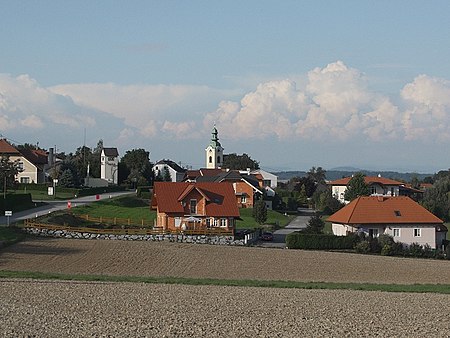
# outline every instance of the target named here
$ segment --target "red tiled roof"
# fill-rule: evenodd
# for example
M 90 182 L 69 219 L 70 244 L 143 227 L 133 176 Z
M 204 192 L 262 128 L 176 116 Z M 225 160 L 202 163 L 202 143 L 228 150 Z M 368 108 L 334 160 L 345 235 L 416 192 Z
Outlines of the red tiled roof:
M 183 213 L 183 207 L 179 200 L 189 195 L 189 192 L 195 189 L 208 200 L 206 207 L 206 215 L 216 217 L 239 217 L 239 210 L 237 206 L 233 186 L 229 183 L 205 182 L 190 183 L 186 182 L 155 182 L 154 187 L 154 194 L 152 200 L 152 208 L 158 207 L 159 211 L 167 213 Z
M 198 171 L 200 171 L 201 176 L 216 176 L 222 173 L 224 170 L 216 168 L 212 169 L 202 168 Z
M 365 176 L 364 179 L 365 179 L 365 183 L 369 185 L 372 184 L 391 185 L 403 185 L 404 183 L 387 178 L 375 176 Z M 340 179 L 329 182 L 328 185 L 344 185 L 344 186 L 348 185 L 348 184 L 352 177 L 346 177 L 341 179 Z
M 19 151 L 5 140 L 6 139 L 0 139 L 0 154 L 8 154 L 8 155 L 12 154 L 16 155 L 20 155 Z
M 22 149 L 20 152 L 27 160 L 34 164 L 47 164 L 48 162 L 48 157 L 46 153 L 42 150 L 26 149 Z
M 359 197 L 332 215 L 328 219 L 329 222 L 344 224 L 414 224 L 418 223 L 425 224 L 441 224 L 444 222 L 420 205 L 408 197 L 404 196 L 398 197 L 370 196 L 368 197 Z

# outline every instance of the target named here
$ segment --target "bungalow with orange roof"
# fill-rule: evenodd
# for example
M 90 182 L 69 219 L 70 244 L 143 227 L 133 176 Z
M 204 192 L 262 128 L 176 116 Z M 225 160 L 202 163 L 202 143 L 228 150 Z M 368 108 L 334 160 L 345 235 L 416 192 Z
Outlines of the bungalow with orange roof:
M 28 149 L 24 149 L 20 151 L 4 139 L 0 139 L 0 156 L 8 156 L 10 161 L 17 161 L 20 171 L 16 176 L 16 180 L 21 183 L 45 183 L 45 167 L 48 162 L 48 158 L 46 152 L 42 150 Z
M 155 222 L 155 226 L 170 231 L 195 230 L 215 228 L 227 231 L 234 231 L 236 219 L 240 216 L 236 202 L 235 195 L 232 184 L 228 183 L 206 182 L 155 182 L 154 187 L 151 208 L 156 210 L 157 214 Z
M 447 229 L 441 220 L 416 202 L 405 196 L 396 197 L 378 196 L 362 196 L 357 198 L 329 217 L 327 221 L 332 222 L 332 230 L 334 235 L 343 236 L 357 232 L 361 232 L 371 237 L 377 237 L 382 234 L 387 234 L 392 236 L 395 241 L 408 245 L 415 243 L 422 245 L 428 245 L 433 249 L 441 247 L 447 235 Z

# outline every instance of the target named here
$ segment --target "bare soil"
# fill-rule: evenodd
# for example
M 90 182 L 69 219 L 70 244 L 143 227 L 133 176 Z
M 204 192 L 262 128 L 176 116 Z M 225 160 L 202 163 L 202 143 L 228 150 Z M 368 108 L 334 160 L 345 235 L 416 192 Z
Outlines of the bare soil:
M 314 290 L 213 286 L 200 286 L 129 283 L 112 283 L 0 279 L 0 336 L 5 337 L 292 337 L 450 337 L 450 295 L 373 292 L 342 290 Z M 246 279 L 378 283 L 450 283 L 450 261 L 444 261 L 398 258 L 311 251 L 179 244 L 173 243 L 48 239 L 37 237 L 0 250 L 0 269 L 78 274 L 130 275 L 139 276 L 171 276 L 201 278 Z
M 380 283 L 415 284 L 413 283 L 450 284 L 450 261 L 388 257 L 328 252 L 278 249 L 218 246 L 154 242 L 91 240 L 76 240 L 36 238 L 0 250 L 0 270 L 49 272 L 71 274 L 92 274 L 146 276 L 160 276 L 204 278 L 309 281 L 336 282 Z

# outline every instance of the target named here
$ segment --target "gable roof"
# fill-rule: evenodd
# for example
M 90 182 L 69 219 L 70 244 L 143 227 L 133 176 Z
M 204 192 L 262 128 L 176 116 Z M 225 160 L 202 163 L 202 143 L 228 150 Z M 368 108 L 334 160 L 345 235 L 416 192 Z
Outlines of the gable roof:
M 33 164 L 47 164 L 48 162 L 48 156 L 45 151 L 41 150 L 29 149 L 23 149 L 19 151 L 25 158 Z
M 188 197 L 193 190 L 197 190 L 207 201 L 206 206 L 206 215 L 214 217 L 239 217 L 239 210 L 236 203 L 234 191 L 232 185 L 229 183 L 205 182 L 187 183 L 189 182 L 155 182 L 154 187 L 154 192 L 152 200 L 152 209 L 157 207 L 160 212 L 171 213 L 183 213 L 184 209 L 182 203 L 183 199 Z
M 20 152 L 13 146 L 4 139 L 0 139 L 0 154 L 16 155 L 20 155 Z
M 441 224 L 444 222 L 420 205 L 408 197 L 405 196 L 397 197 L 373 196 L 365 197 L 361 196 L 351 202 L 328 218 L 329 222 L 344 224 L 415 224 Z
M 119 156 L 117 148 L 103 148 L 102 151 L 103 151 L 105 156 L 112 157 L 117 157 Z
M 375 176 L 365 176 L 364 179 L 366 184 L 371 185 L 371 184 L 390 185 L 394 185 L 398 186 L 400 185 L 404 185 L 404 183 L 398 181 L 383 177 Z M 329 182 L 328 185 L 342 185 L 346 186 L 352 178 L 353 177 L 347 177 L 339 179 Z
M 159 165 L 166 165 L 170 167 L 177 172 L 182 173 L 186 172 L 187 170 L 183 168 L 173 161 L 171 160 L 165 159 L 159 160 L 161 161 L 156 162 L 154 166 Z

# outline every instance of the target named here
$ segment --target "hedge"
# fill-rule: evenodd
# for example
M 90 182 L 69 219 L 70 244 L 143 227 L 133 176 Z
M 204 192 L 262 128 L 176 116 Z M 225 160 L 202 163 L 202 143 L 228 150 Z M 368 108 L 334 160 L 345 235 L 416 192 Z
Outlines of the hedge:
M 3 194 L 0 198 L 0 208 L 1 216 L 3 216 L 5 210 L 10 210 L 12 211 L 21 210 L 17 208 L 17 207 L 25 205 L 27 206 L 32 204 L 32 199 L 31 194 L 27 193 L 28 194 L 12 194 L 6 195 L 6 201 L 3 197 Z
M 309 234 L 297 232 L 287 234 L 286 239 L 286 246 L 290 249 L 301 249 L 324 250 L 329 250 L 338 249 L 343 250 L 348 249 L 352 249 L 358 240 L 358 236 L 338 236 L 327 234 Z

